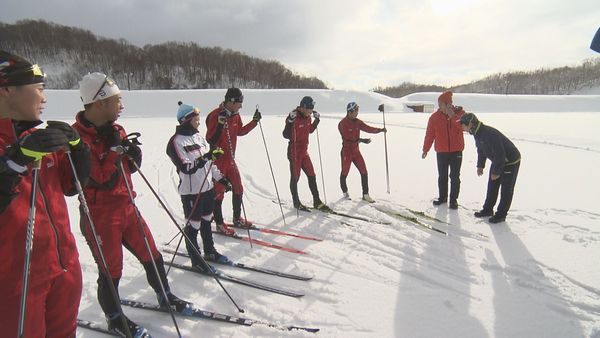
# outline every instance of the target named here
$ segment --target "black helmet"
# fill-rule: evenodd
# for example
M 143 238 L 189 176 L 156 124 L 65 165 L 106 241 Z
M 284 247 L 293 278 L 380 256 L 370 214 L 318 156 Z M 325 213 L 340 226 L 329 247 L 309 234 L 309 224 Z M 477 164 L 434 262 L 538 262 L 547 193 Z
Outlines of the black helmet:
M 460 119 L 460 123 L 467 126 L 471 123 L 472 123 L 471 127 L 469 130 L 469 134 L 474 134 L 474 132 L 479 125 L 479 121 L 475 114 L 471 113 L 465 113 Z

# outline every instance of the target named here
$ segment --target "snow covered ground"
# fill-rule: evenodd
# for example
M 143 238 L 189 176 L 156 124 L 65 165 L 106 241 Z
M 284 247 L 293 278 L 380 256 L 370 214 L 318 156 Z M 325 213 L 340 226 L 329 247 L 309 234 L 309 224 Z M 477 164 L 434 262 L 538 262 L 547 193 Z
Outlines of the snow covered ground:
M 437 193 L 437 175 L 434 152 L 423 161 L 420 156 L 428 114 L 408 112 L 404 104 L 413 101 L 435 101 L 436 93 L 417 94 L 399 100 L 367 92 L 296 90 L 246 90 L 242 119 L 249 121 L 257 103 L 264 115 L 262 126 L 281 199 L 290 202 L 288 163 L 285 154 L 286 142 L 281 135 L 285 116 L 306 93 L 313 96 L 323 117 L 317 133 L 312 135 L 310 153 L 316 168 L 320 192 L 332 209 L 392 224 L 383 225 L 313 212 L 299 214 L 285 205 L 285 225 L 279 207 L 271 201 L 277 199 L 259 127 L 238 141 L 237 162 L 242 173 L 245 190 L 244 204 L 248 218 L 263 226 L 320 237 L 325 240 L 318 242 L 252 232 L 253 237 L 308 251 L 304 256 L 255 246 L 251 249 L 248 243 L 215 236 L 218 250 L 237 261 L 315 277 L 307 283 L 225 268 L 227 273 L 307 293 L 303 298 L 296 299 L 223 282 L 229 293 L 246 312 L 240 315 L 214 280 L 174 269 L 169 275 L 174 293 L 205 309 L 277 323 L 321 328 L 320 337 L 600 337 L 600 209 L 598 205 L 600 154 L 600 96 L 499 96 L 456 94 L 454 102 L 511 137 L 524 156 L 511 211 L 505 224 L 492 225 L 471 215 L 482 206 L 488 176 L 477 177 L 475 168 L 476 156 L 473 138 L 466 134 L 459 211 L 433 207 L 431 202 Z M 125 109 L 119 121 L 128 132 L 141 131 L 144 155 L 142 170 L 178 219 L 184 218 L 176 188 L 177 176 L 163 149 L 175 126 L 176 101 L 180 100 L 200 107 L 202 116 L 219 103 L 225 90 L 199 91 L 157 91 L 123 92 Z M 372 125 L 381 126 L 382 116 L 376 112 L 377 105 L 385 102 L 389 167 L 390 194 L 386 193 L 386 170 L 383 134 L 370 135 L 374 142 L 360 147 L 369 168 L 371 196 L 379 202 L 371 206 L 360 201 L 360 177 L 353 167 L 347 180 L 353 201 L 342 201 L 339 185 L 339 154 L 341 143 L 337 127 L 347 102 L 355 99 L 361 107 L 360 118 Z M 312 333 L 280 331 L 260 325 L 244 327 L 205 320 L 177 318 L 184 337 L 314 337 Z M 78 239 L 85 284 L 79 317 L 99 322 L 104 320 L 96 299 L 96 266 L 78 228 L 77 200 L 69 199 L 73 231 Z M 177 231 L 139 175 L 135 175 L 136 202 L 160 244 L 174 237 Z M 120 289 L 123 298 L 155 302 L 155 294 L 148 285 L 141 265 L 128 253 Z M 47 91 L 48 103 L 43 119 L 62 119 L 70 122 L 81 105 L 76 91 Z M 170 316 L 124 307 L 127 316 L 147 327 L 155 337 L 176 337 Z M 375 209 L 379 205 L 413 217 L 409 209 L 422 212 L 438 221 L 419 216 L 421 221 L 447 232 L 447 236 L 418 227 L 414 222 L 393 218 Z M 298 184 L 302 200 L 310 205 L 310 195 L 304 175 Z M 102 337 L 95 332 L 80 330 L 77 337 Z M 232 217 L 229 196 L 224 204 L 225 217 Z

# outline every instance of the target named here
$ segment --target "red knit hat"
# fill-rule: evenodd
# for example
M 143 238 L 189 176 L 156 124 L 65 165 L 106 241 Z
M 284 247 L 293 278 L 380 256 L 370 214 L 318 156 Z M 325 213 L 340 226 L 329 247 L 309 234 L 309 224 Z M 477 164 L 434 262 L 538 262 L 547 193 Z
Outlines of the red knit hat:
M 444 91 L 438 98 L 438 103 L 440 104 L 444 103 L 445 104 L 451 104 L 452 102 L 452 97 L 453 93 L 450 91 Z

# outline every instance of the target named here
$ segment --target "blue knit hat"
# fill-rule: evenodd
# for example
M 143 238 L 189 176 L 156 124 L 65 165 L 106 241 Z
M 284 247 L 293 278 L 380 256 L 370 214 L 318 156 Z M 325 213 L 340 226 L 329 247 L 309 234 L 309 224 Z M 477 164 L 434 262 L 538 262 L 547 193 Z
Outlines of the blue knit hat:
M 303 97 L 300 103 L 300 107 L 311 109 L 313 109 L 315 104 L 314 100 L 310 96 L 306 96 L 304 97 Z
M 177 119 L 181 125 L 182 124 L 185 123 L 193 117 L 197 115 L 199 115 L 199 109 L 186 104 L 183 104 L 180 100 L 178 103 L 179 107 L 177 113 Z

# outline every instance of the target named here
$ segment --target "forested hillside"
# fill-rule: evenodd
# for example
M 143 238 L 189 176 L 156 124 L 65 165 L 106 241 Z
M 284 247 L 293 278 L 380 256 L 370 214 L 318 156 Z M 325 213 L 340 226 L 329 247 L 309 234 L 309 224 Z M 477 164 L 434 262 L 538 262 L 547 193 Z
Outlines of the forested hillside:
M 259 59 L 236 51 L 214 47 L 202 47 L 194 43 L 168 42 L 155 45 L 147 45 L 142 48 L 136 46 L 123 39 L 117 40 L 99 37 L 87 30 L 34 20 L 25 20 L 10 24 L 0 23 L 0 48 L 23 56 L 40 64 L 48 74 L 47 88 L 64 89 L 76 88 L 83 74 L 92 71 L 102 71 L 111 76 L 124 87 L 128 86 L 133 89 L 227 88 L 233 86 L 248 88 L 304 88 L 327 89 L 326 85 L 318 78 L 301 76 L 288 69 L 278 62 Z
M 393 97 L 402 97 L 416 92 L 433 91 L 437 92 L 449 89 L 456 92 L 494 94 L 570 94 L 582 89 L 600 86 L 600 57 L 586 60 L 575 66 L 566 66 L 558 68 L 493 74 L 483 79 L 466 84 L 452 87 L 444 87 L 433 85 L 422 85 L 404 82 L 400 85 L 391 87 L 378 87 L 373 91 Z

